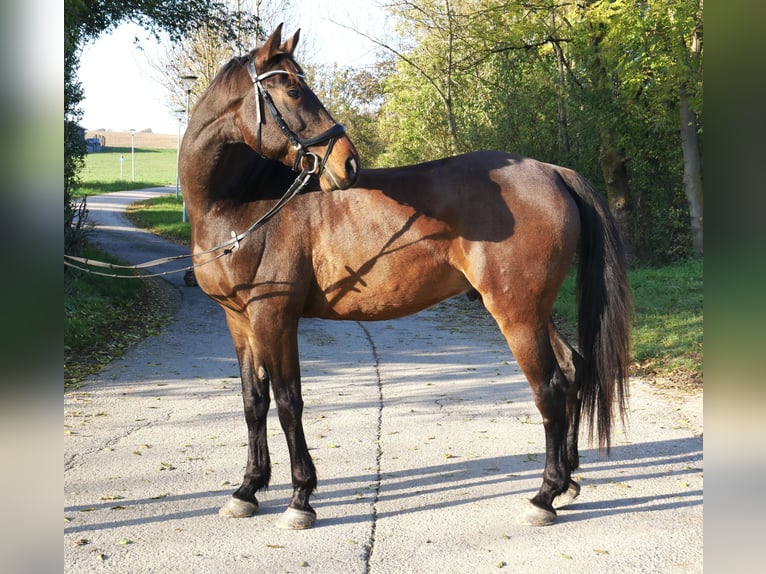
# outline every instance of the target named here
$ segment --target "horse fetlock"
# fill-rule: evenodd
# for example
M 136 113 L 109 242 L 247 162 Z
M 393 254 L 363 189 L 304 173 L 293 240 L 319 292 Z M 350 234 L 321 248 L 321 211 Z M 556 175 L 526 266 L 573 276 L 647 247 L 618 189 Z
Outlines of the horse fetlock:
M 554 500 L 553 505 L 556 508 L 563 508 L 570 504 L 579 496 L 581 489 L 580 485 L 577 482 L 570 480 L 567 490 L 558 495 Z

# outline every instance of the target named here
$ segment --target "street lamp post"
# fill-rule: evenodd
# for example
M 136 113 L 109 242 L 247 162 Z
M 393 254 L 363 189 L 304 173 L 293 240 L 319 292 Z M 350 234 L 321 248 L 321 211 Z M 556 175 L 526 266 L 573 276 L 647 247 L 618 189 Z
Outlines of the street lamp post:
M 181 134 L 181 127 L 183 120 L 183 116 L 184 110 L 180 109 L 175 111 L 178 122 L 177 152 L 177 161 L 176 194 L 176 200 L 178 200 L 179 196 L 180 185 L 179 172 L 180 150 Z
M 131 181 L 134 182 L 135 180 L 135 171 L 134 166 L 135 168 L 134 155 L 134 139 L 135 129 L 130 129 L 131 139 Z
M 194 75 L 185 75 L 180 77 L 181 82 L 186 92 L 186 127 L 188 127 L 190 111 L 190 96 L 192 88 L 198 77 Z M 187 222 L 187 213 L 184 199 L 183 205 L 182 222 Z M 180 154 L 180 139 L 179 141 L 179 156 Z M 179 133 L 180 135 L 180 128 Z

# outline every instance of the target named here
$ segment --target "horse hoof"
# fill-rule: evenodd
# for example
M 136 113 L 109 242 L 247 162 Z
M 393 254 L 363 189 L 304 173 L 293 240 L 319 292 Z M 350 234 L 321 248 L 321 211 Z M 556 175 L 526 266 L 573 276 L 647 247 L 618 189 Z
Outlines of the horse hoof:
M 249 517 L 255 514 L 258 510 L 258 504 L 232 497 L 219 509 L 219 515 L 224 517 L 243 518 Z
M 550 525 L 554 523 L 557 515 L 556 515 L 555 511 L 550 511 L 534 505 L 530 502 L 524 512 L 519 519 L 520 524 L 527 526 L 541 527 Z
M 288 508 L 279 519 L 277 523 L 277 527 L 282 529 L 299 530 L 308 529 L 312 527 L 316 520 L 316 515 L 314 512 L 295 509 L 288 507 Z
M 553 506 L 556 508 L 563 508 L 570 504 L 579 496 L 581 489 L 580 485 L 574 481 L 570 481 L 569 485 L 567 490 L 559 495 L 554 499 Z

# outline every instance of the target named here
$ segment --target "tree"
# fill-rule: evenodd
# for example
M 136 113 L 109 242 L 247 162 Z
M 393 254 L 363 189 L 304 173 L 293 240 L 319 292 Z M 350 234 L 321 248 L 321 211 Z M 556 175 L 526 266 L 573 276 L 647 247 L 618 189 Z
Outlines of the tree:
M 441 129 L 428 135 L 433 145 L 432 151 L 441 155 L 452 155 L 465 151 L 459 132 L 457 117 L 459 82 L 467 70 L 466 62 L 470 61 L 470 49 L 465 32 L 475 15 L 469 8 L 468 3 L 460 0 L 420 0 L 420 2 L 391 3 L 387 8 L 399 23 L 402 38 L 409 47 L 399 47 L 366 34 L 363 35 L 392 54 L 398 64 L 399 76 L 405 80 L 404 84 L 397 82 L 396 77 L 392 78 L 393 83 L 386 87 L 386 91 L 402 90 L 414 77 L 425 83 L 431 93 L 427 94 L 419 90 L 411 94 L 424 97 L 421 102 L 410 101 L 409 105 L 441 118 Z M 415 124 L 413 133 L 422 133 Z
M 192 99 L 196 99 L 209 85 L 222 66 L 232 58 L 246 54 L 261 40 L 265 40 L 268 32 L 277 26 L 274 20 L 278 14 L 281 22 L 286 21 L 285 13 L 289 7 L 289 2 L 272 0 L 223 0 L 237 16 L 232 22 L 229 29 L 223 29 L 218 26 L 203 25 L 193 34 L 174 42 L 166 42 L 166 50 L 158 59 L 149 61 L 154 79 L 167 90 L 170 110 L 185 109 L 187 95 L 179 80 L 181 76 L 191 74 L 198 77 L 192 88 Z
M 388 5 L 410 43 L 400 47 L 377 41 L 396 57 L 397 68 L 384 82 L 386 96 L 379 113 L 379 130 L 387 136 L 389 150 L 383 161 L 388 164 L 402 164 L 471 149 L 501 148 L 576 168 L 595 182 L 602 180 L 609 203 L 627 238 L 634 259 L 659 263 L 688 256 L 692 230 L 695 248 L 701 244 L 701 146 L 702 40 L 701 0 L 585 0 L 576 4 L 568 0 L 532 0 L 510 3 L 498 0 L 414 0 Z M 685 200 L 692 222 L 683 216 Z
M 620 128 L 623 142 L 628 137 L 640 144 L 633 148 L 645 152 L 656 148 L 656 142 L 635 131 L 626 130 L 624 118 L 629 117 L 648 126 L 659 126 L 663 122 L 669 122 L 661 128 L 667 138 L 677 138 L 667 162 L 675 162 L 675 158 L 682 158 L 683 188 L 687 199 L 693 250 L 702 255 L 702 172 L 699 121 L 701 117 L 702 73 L 702 0 L 657 0 L 637 2 L 599 0 L 588 4 L 588 17 L 602 25 L 598 50 L 616 79 L 616 87 L 623 101 L 617 105 L 622 117 Z M 631 216 L 640 227 L 643 214 L 639 213 Z M 666 167 L 675 172 L 675 164 Z M 634 241 L 637 226 L 633 225 Z
M 335 66 L 330 68 L 314 66 L 310 64 L 305 66 L 309 84 L 337 122 L 343 124 L 350 135 L 359 154 L 363 167 L 375 167 L 380 165 L 378 160 L 384 152 L 385 144 L 378 126 L 378 116 L 382 100 L 382 82 L 390 72 L 390 62 L 381 62 L 377 66 L 359 69 Z
M 229 11 L 223 2 L 212 0 L 102 0 L 97 2 L 86 0 L 65 0 L 64 118 L 65 126 L 64 163 L 65 167 L 64 206 L 65 213 L 64 222 L 65 249 L 72 253 L 81 245 L 86 212 L 84 202 L 75 200 L 73 193 L 77 184 L 77 175 L 82 165 L 84 148 L 77 125 L 82 115 L 79 105 L 83 97 L 82 89 L 77 77 L 80 53 L 84 45 L 124 22 L 132 21 L 151 31 L 158 36 L 161 31 L 167 32 L 172 40 L 176 40 L 193 34 L 203 26 L 224 31 L 224 35 L 231 37 L 235 35 L 232 23 L 245 16 Z
M 689 210 L 694 250 L 699 255 L 703 255 L 703 204 L 701 147 L 698 135 L 699 131 L 698 117 L 701 112 L 703 34 L 702 12 L 703 8 L 703 0 L 699 0 L 696 6 L 691 5 L 692 10 L 683 19 L 679 30 L 675 34 L 679 51 L 679 62 L 684 72 L 678 86 L 680 118 L 680 134 L 684 160 L 684 178 L 685 190 L 689 205 Z

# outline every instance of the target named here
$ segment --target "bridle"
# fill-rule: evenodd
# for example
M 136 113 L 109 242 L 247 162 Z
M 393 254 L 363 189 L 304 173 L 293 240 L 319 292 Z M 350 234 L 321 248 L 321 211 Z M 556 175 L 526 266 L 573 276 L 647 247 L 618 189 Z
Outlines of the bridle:
M 266 88 L 261 84 L 264 79 L 280 74 L 291 75 L 285 70 L 276 70 L 257 75 L 253 56 L 248 63 L 248 71 L 253 82 L 256 97 L 258 153 L 262 155 L 261 148 L 261 126 L 265 122 L 261 101 L 265 102 L 275 122 L 297 153 L 292 170 L 300 172 L 291 186 L 271 208 L 241 233 L 231 230 L 231 239 L 200 252 L 168 257 L 135 265 L 124 265 L 105 262 L 64 254 L 64 264 L 84 272 L 114 278 L 128 278 L 137 279 L 169 275 L 175 273 L 189 271 L 197 267 L 208 264 L 234 252 L 240 247 L 240 242 L 266 223 L 309 184 L 311 176 L 321 174 L 330 155 L 336 139 L 346 134 L 344 126 L 336 123 L 329 129 L 317 136 L 307 139 L 301 139 L 287 126 Z M 112 269 L 140 270 L 179 260 L 202 255 L 212 255 L 206 261 L 170 271 L 146 274 L 128 275 L 95 271 L 87 267 L 96 267 Z M 329 142 L 323 158 L 310 151 L 309 148 L 324 142 Z M 304 78 L 303 74 L 295 74 L 300 78 Z
M 331 128 L 314 137 L 307 139 L 301 139 L 287 126 L 268 91 L 263 84 L 263 80 L 276 75 L 292 75 L 287 70 L 274 70 L 258 75 L 255 66 L 255 54 L 248 62 L 247 69 L 254 87 L 256 103 L 257 141 L 257 152 L 262 155 L 261 127 L 265 122 L 265 116 L 262 110 L 264 101 L 276 124 L 286 137 L 296 152 L 296 156 L 293 166 L 293 171 L 304 171 L 308 173 L 317 175 L 321 173 L 332 151 L 335 141 L 346 134 L 346 130 L 342 124 L 335 123 Z M 315 153 L 311 152 L 309 148 L 328 141 L 324 156 L 321 160 Z M 302 79 L 306 77 L 302 74 L 295 74 Z

